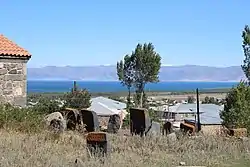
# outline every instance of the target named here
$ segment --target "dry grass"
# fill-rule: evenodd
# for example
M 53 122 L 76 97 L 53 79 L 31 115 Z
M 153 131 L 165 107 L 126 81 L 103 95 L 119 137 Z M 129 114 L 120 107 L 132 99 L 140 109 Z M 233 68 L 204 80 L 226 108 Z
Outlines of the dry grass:
M 181 161 L 186 162 L 186 165 L 197 165 L 216 166 L 220 167 L 225 166 L 237 166 L 241 167 L 246 166 L 250 166 L 250 155 L 247 153 L 250 148 L 250 141 L 244 142 L 237 140 L 208 137 L 203 137 L 195 139 L 182 139 L 173 143 L 168 142 L 167 137 L 151 138 L 152 139 L 146 138 L 118 136 L 110 135 L 110 142 L 112 146 L 112 150 L 111 157 L 102 163 L 96 159 L 89 159 L 87 155 L 86 146 L 86 142 L 83 135 L 72 132 L 67 132 L 58 137 L 47 132 L 30 135 L 11 131 L 9 132 L 2 130 L 0 132 L 0 160 L 0 167 L 6 167 L 23 166 L 40 167 L 53 166 L 57 167 L 62 166 L 74 166 L 75 159 L 78 158 L 82 160 L 83 166 L 90 167 L 108 167 L 112 166 L 117 167 L 124 167 L 129 166 L 133 167 L 152 166 L 160 166 L 164 167 L 169 166 L 178 166 Z

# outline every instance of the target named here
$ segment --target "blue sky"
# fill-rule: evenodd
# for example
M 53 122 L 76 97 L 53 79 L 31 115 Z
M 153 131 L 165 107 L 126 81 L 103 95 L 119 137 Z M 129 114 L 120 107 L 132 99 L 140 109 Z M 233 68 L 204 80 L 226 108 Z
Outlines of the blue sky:
M 135 47 L 137 43 L 152 42 L 155 46 L 156 51 L 162 56 L 162 64 L 175 65 L 193 64 L 198 65 L 223 66 L 240 65 L 244 57 L 241 45 L 241 32 L 245 25 L 250 23 L 249 17 L 250 13 L 249 7 L 250 5 L 250 0 L 204 0 L 200 1 L 196 0 L 185 1 L 177 0 L 174 1 L 160 0 L 151 1 L 147 0 L 128 0 L 124 1 L 110 0 L 76 0 L 72 1 L 64 0 L 45 0 L 41 1 L 21 0 L 2 0 L 0 3 L 1 8 L 0 13 L 0 21 L 1 25 L 0 32 L 23 47 L 31 52 L 33 56 L 28 63 L 28 67 L 35 67 L 49 65 L 63 66 L 67 65 L 78 66 L 87 65 L 114 64 L 123 57 L 126 53 L 130 53 Z

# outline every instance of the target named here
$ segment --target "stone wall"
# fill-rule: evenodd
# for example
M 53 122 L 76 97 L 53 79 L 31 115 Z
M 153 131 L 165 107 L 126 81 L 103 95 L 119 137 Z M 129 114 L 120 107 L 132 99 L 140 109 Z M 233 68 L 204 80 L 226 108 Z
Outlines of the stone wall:
M 0 102 L 5 103 L 7 102 L 17 106 L 25 106 L 26 104 L 26 90 L 27 84 L 26 79 L 27 71 L 26 66 L 27 60 L 11 59 L 0 59 Z

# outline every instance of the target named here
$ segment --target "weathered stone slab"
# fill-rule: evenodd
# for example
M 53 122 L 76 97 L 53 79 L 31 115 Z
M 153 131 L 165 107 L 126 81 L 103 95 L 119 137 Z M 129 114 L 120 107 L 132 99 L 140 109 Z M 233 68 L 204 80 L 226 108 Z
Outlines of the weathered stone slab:
M 161 135 L 161 128 L 160 123 L 156 122 L 152 122 L 151 128 L 150 129 L 148 133 L 150 135 L 157 136 Z
M 87 127 L 85 127 L 88 132 L 92 132 L 99 131 L 99 123 L 97 114 L 93 111 L 84 109 L 80 111 L 80 112 L 82 119 L 83 124 L 87 125 L 85 126 Z
M 151 119 L 149 117 L 148 111 L 146 109 L 142 108 L 130 108 L 130 131 L 132 135 L 140 135 L 141 137 L 148 134 L 146 133 L 150 130 L 152 123 Z
M 66 122 L 61 113 L 59 112 L 55 112 L 50 114 L 49 114 L 45 116 L 44 120 L 47 127 L 51 127 L 54 130 L 58 130 L 56 131 L 61 132 L 65 130 L 66 128 Z
M 109 119 L 107 131 L 109 133 L 116 133 L 114 134 L 118 133 L 118 132 L 120 128 L 121 123 L 121 119 L 119 115 L 117 114 L 113 114 L 115 115 L 111 115 Z
M 162 131 L 162 135 L 167 135 L 173 132 L 173 127 L 172 123 L 168 121 L 169 122 L 164 123 L 163 126 Z
M 100 157 L 100 156 L 104 157 L 105 156 L 110 155 L 110 144 L 108 140 L 108 136 L 107 133 L 103 132 L 89 132 L 86 138 L 87 146 L 87 150 L 90 156 L 96 156 Z

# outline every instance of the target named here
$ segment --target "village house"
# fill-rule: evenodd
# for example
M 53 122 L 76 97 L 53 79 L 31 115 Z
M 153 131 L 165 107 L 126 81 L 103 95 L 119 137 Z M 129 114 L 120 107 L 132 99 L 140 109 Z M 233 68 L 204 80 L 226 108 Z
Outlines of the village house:
M 26 65 L 28 61 L 31 57 L 31 54 L 27 51 L 16 44 L 4 36 L 0 34 L 0 103 L 9 103 L 16 106 L 20 106 L 22 107 L 26 106 L 27 83 L 26 79 L 27 71 Z
M 223 105 L 221 106 L 213 104 L 200 104 L 200 110 L 199 108 L 200 114 L 200 120 L 201 128 L 204 133 L 210 134 L 214 134 L 222 130 L 222 121 L 219 114 L 222 109 L 223 111 Z M 197 104 L 179 104 L 174 106 L 170 106 L 168 111 L 166 111 L 164 117 L 168 120 L 172 122 L 173 122 L 174 127 L 179 127 L 181 122 L 187 122 L 195 125 L 197 122 Z
M 88 109 L 96 112 L 97 116 L 99 117 L 100 125 L 104 127 L 106 127 L 108 123 L 109 119 L 110 116 L 116 114 L 120 116 L 122 121 L 126 116 L 128 114 L 126 110 L 126 103 L 124 103 L 110 99 L 105 97 L 100 96 L 98 97 L 91 98 L 91 105 Z M 121 121 L 121 125 L 122 127 L 122 123 Z

